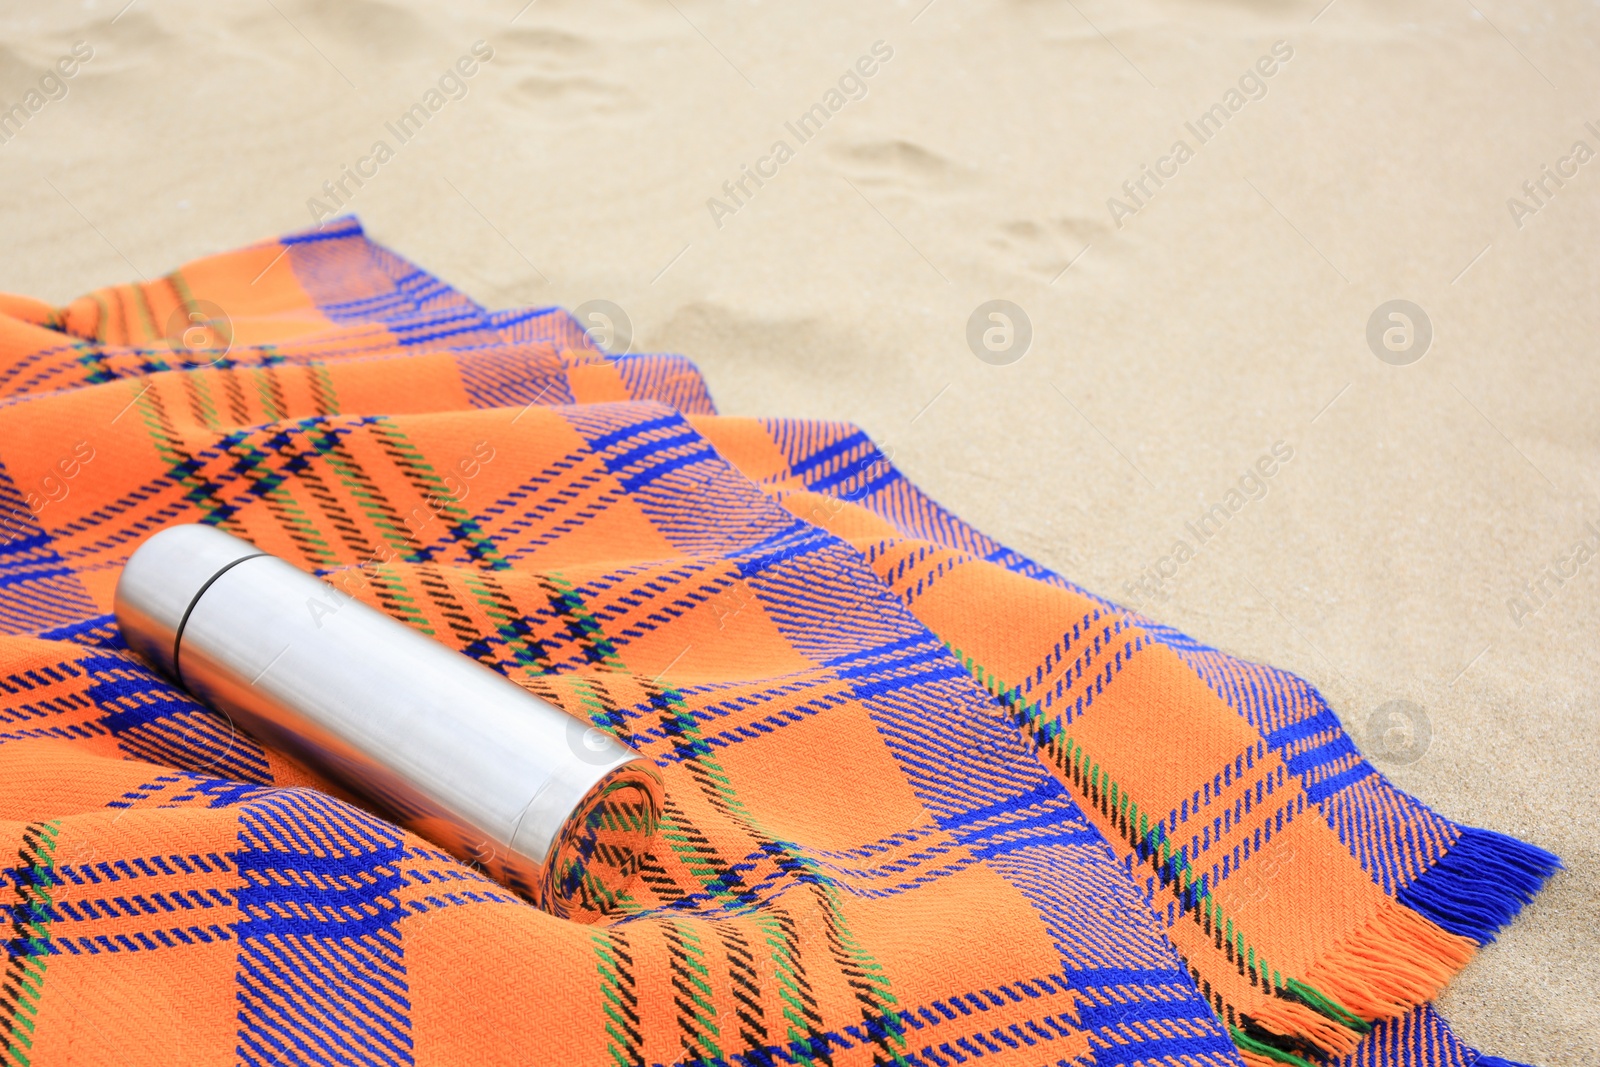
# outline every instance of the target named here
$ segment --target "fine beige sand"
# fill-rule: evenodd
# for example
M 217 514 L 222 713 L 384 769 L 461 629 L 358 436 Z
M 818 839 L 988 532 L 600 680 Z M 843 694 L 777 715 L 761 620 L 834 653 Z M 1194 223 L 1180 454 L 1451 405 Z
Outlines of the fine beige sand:
M 1440 1006 L 1465 1039 L 1493 1054 L 1550 1066 L 1600 1062 L 1600 716 L 1600 563 L 1573 547 L 1600 531 L 1600 158 L 1600 7 L 1571 0 L 1063 2 L 762 3 L 756 0 L 382 2 L 90 0 L 7 6 L 0 21 L 0 107 L 40 90 L 43 105 L 0 150 L 0 287 L 57 300 L 308 224 L 345 166 L 377 171 L 348 200 L 375 236 L 491 306 L 612 301 L 627 311 L 636 349 L 681 351 L 699 361 L 724 412 L 848 419 L 863 425 L 934 497 L 1009 545 L 1227 650 L 1294 669 L 1319 686 L 1369 753 L 1411 743 L 1412 762 L 1384 764 L 1395 781 L 1452 817 L 1517 835 L 1560 853 L 1569 869 L 1451 986 Z M 981 361 L 967 344 L 968 317 L 990 299 L 1013 301 L 1032 323 L 1031 348 L 1008 366 Z M 1394 298 L 1420 306 L 1433 332 L 1426 354 L 1405 366 L 1379 360 L 1366 337 L 1372 312 Z M 1277 441 L 1293 452 L 1189 559 L 1172 550 Z M 387 129 L 481 39 L 491 57 L 406 142 Z M 80 40 L 94 52 L 67 81 L 40 80 Z M 785 126 L 820 102 L 826 117 L 803 142 Z M 1416 708 L 1409 736 L 1387 704 Z

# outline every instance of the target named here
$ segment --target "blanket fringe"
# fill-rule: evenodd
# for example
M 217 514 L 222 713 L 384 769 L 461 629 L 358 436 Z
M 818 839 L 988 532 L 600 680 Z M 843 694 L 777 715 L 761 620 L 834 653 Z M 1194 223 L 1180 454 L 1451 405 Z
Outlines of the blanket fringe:
M 1405 1014 L 1418 1004 L 1431 1000 L 1474 955 L 1477 946 L 1471 939 L 1449 932 L 1404 905 L 1387 899 L 1370 919 L 1317 961 L 1305 975 L 1303 981 L 1366 1021 Z
M 1249 1067 L 1283 1067 L 1286 1063 L 1294 1067 L 1316 1067 L 1303 1058 L 1274 1050 L 1267 1052 L 1257 1051 L 1253 1048 L 1238 1044 L 1241 1039 L 1240 1035 L 1235 1035 L 1236 1047 L 1243 1062 Z
M 1451 933 L 1472 939 L 1480 945 L 1492 942 L 1497 931 L 1510 922 L 1562 865 L 1558 856 L 1495 831 L 1463 827 L 1460 837 L 1436 863 L 1397 894 L 1395 899 Z
M 1309 1006 L 1277 997 L 1270 997 L 1262 1003 L 1252 1007 L 1249 1019 L 1262 1029 L 1297 1042 L 1306 1042 L 1318 1049 L 1339 1056 L 1347 1055 L 1353 1052 L 1364 1036 L 1363 1032 L 1334 1020 Z M 1263 1043 L 1258 1052 L 1270 1056 L 1288 1054 Z M 1301 1062 L 1296 1059 L 1280 1062 Z

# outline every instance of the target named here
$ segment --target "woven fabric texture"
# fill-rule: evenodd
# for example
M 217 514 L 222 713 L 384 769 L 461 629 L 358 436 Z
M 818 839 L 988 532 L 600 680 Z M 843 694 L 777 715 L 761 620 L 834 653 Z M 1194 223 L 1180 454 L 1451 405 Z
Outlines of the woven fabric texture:
M 0 1064 L 66 1063 L 961 1064 L 1491 1064 L 1454 1037 L 1427 1002 L 1536 891 L 1558 862 L 1538 848 L 1447 820 L 1393 787 L 1362 757 L 1318 692 L 1294 675 L 1231 657 L 1082 589 L 987 538 L 925 497 L 852 425 L 719 417 L 694 365 L 677 355 L 607 355 L 560 309 L 490 312 L 370 239 L 349 219 L 54 306 L 0 296 L 0 933 Z M 212 523 L 318 574 L 636 747 L 663 769 L 669 799 L 657 844 L 636 880 L 576 918 L 554 918 L 201 707 L 125 650 L 109 610 L 120 566 L 152 532 L 179 522 Z

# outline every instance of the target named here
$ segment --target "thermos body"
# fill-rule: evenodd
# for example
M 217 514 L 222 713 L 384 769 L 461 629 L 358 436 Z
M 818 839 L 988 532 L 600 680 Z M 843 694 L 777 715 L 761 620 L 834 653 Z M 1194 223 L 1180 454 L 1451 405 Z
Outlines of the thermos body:
M 578 907 L 600 837 L 609 881 L 630 875 L 659 821 L 663 792 L 656 768 L 638 754 L 487 668 L 239 538 L 205 525 L 172 526 L 152 537 L 130 557 L 115 592 L 115 613 L 128 645 L 205 703 L 265 743 L 292 755 L 381 806 L 392 817 L 461 857 L 483 863 L 493 874 L 560 914 Z

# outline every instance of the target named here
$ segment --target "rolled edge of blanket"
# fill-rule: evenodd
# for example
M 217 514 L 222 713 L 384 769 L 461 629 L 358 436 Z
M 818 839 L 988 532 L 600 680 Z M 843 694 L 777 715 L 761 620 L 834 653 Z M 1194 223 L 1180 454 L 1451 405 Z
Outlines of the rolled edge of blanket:
M 1485 945 L 1493 941 L 1497 932 L 1510 922 L 1562 865 L 1559 857 L 1545 850 L 1492 830 L 1464 827 L 1458 840 L 1426 871 L 1395 895 L 1397 900 L 1447 931 Z
M 33 325 L 51 328 L 56 328 L 55 309 L 52 305 L 32 297 L 0 291 L 0 313 Z

